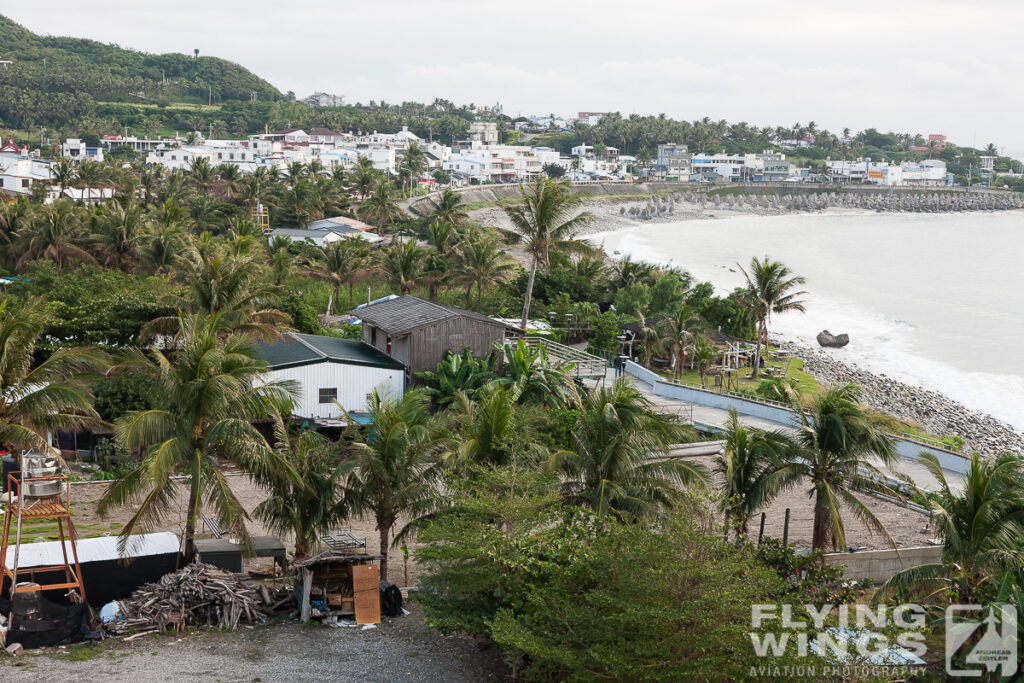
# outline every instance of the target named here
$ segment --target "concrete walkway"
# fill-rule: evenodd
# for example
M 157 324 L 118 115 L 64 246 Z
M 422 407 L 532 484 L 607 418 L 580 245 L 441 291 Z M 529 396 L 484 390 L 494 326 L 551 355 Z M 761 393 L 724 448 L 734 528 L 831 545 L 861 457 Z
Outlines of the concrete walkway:
M 729 412 L 724 409 L 704 406 L 653 394 L 651 385 L 625 373 L 623 376 L 641 390 L 659 412 L 677 415 L 686 422 L 693 424 L 702 431 L 725 431 L 729 421 Z M 933 476 L 921 464 L 904 458 L 894 471 L 906 475 L 920 488 L 926 490 L 936 490 L 938 487 Z M 780 430 L 792 436 L 796 435 L 798 430 L 795 425 L 778 422 L 759 417 L 739 414 L 739 421 L 745 426 L 767 431 Z M 956 491 L 962 487 L 963 475 L 946 470 L 945 475 L 952 489 Z M 606 385 L 610 385 L 615 381 L 614 370 L 608 368 L 604 381 Z M 875 465 L 886 471 L 880 461 L 876 460 Z

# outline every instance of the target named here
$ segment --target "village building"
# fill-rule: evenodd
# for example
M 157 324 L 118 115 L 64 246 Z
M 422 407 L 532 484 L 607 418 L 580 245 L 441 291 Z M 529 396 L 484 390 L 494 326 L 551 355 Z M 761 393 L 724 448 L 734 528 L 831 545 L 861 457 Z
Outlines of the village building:
M 510 336 L 519 336 L 521 331 L 504 323 L 466 309 L 425 300 L 409 295 L 363 307 L 352 313 L 362 320 L 362 341 L 404 365 L 409 373 L 436 369 L 447 351 L 459 353 L 466 349 L 477 355 L 487 355 Z
M 365 413 L 370 409 L 369 398 L 374 391 L 386 398 L 400 398 L 405 392 L 405 366 L 361 341 L 291 332 L 285 334 L 278 340 L 260 345 L 257 350 L 270 369 L 265 378 L 269 381 L 291 380 L 299 385 L 299 393 L 293 412 L 293 417 L 311 420 L 328 426 L 337 421 L 345 421 L 341 408 L 350 413 Z

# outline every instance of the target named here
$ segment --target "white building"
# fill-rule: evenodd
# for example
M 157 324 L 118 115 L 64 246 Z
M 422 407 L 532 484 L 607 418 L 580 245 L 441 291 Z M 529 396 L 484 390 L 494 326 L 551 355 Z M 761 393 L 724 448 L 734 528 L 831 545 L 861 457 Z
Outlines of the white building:
M 103 162 L 104 156 L 102 147 L 88 147 L 81 139 L 67 138 L 61 147 L 61 156 L 74 160 L 90 159 L 99 162 Z
M 51 179 L 50 162 L 32 158 L 21 158 L 12 163 L 8 163 L 0 175 L 0 190 L 9 195 L 27 195 L 31 194 L 33 186 L 37 183 L 48 185 Z
M 369 396 L 375 391 L 387 398 L 400 398 L 405 392 L 405 366 L 361 341 L 289 332 L 277 341 L 260 345 L 257 352 L 268 364 L 267 381 L 289 380 L 298 383 L 299 395 L 293 410 L 294 417 L 319 421 L 343 421 L 339 423 L 328 422 L 326 426 L 340 426 L 346 422 L 342 411 L 361 413 L 369 412 Z
M 311 106 L 320 107 L 341 107 L 345 105 L 344 96 L 317 91 L 310 95 L 297 101 Z
M 753 180 L 758 164 L 755 155 L 732 155 L 722 153 L 718 154 L 694 154 L 691 159 L 691 169 L 693 174 L 701 176 L 705 179 L 714 179 L 719 178 L 731 181 L 743 181 L 748 179 Z
M 902 170 L 902 181 L 905 185 L 928 186 L 943 186 L 948 184 L 948 176 L 945 162 L 939 159 L 926 159 L 916 162 L 905 162 L 901 164 Z

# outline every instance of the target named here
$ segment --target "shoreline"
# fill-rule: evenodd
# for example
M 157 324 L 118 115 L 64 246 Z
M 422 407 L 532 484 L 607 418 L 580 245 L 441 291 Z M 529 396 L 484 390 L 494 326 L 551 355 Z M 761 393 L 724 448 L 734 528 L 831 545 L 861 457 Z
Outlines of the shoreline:
M 916 423 L 932 434 L 943 436 L 956 434 L 965 440 L 963 452 L 977 451 L 984 455 L 994 455 L 1003 452 L 1024 452 L 1024 435 L 1008 424 L 986 413 L 968 408 L 961 403 L 939 392 L 895 380 L 882 373 L 866 371 L 855 363 L 833 359 L 824 349 L 816 349 L 800 342 L 784 341 L 778 346 L 792 352 L 804 361 L 804 370 L 822 385 L 829 386 L 852 382 L 862 389 L 864 403 L 874 410 L 901 420 Z

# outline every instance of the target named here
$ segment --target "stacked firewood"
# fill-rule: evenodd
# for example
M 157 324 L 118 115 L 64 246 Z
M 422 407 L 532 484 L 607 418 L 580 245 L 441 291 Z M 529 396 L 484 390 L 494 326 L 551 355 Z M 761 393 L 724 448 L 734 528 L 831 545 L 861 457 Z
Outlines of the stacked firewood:
M 106 629 L 116 635 L 146 631 L 164 631 L 170 628 L 180 629 L 187 625 L 205 625 L 233 628 L 242 620 L 255 624 L 264 623 L 273 610 L 290 600 L 290 593 L 283 596 L 261 584 L 257 584 L 206 564 L 195 563 L 162 577 L 159 581 L 145 585 L 135 591 L 128 599 L 119 601 L 123 618 L 105 624 Z

